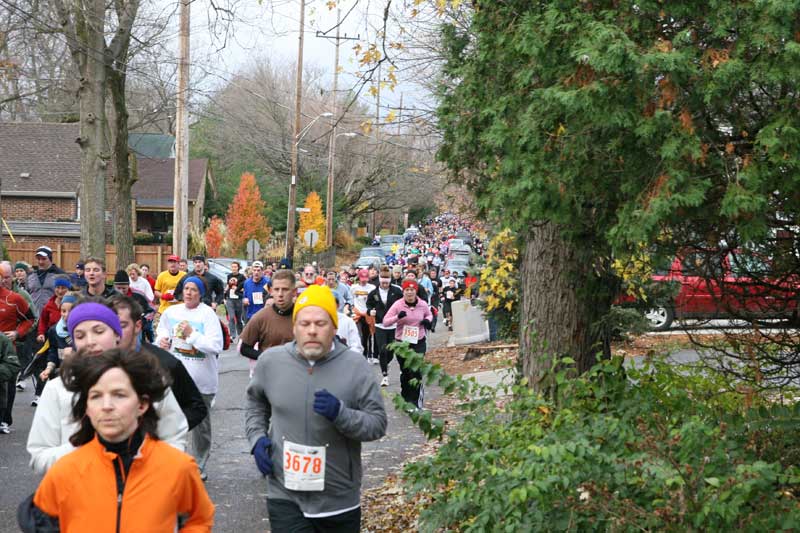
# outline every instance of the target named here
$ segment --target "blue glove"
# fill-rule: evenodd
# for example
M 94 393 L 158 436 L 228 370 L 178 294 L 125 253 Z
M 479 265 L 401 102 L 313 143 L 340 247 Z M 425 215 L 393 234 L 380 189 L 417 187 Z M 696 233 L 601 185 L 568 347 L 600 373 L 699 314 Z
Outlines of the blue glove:
M 315 396 L 313 408 L 316 413 L 323 416 L 332 422 L 337 418 L 342 403 L 333 395 L 325 389 L 323 389 L 315 392 Z
M 256 465 L 261 473 L 265 476 L 271 475 L 273 471 L 273 463 L 270 457 L 270 452 L 271 442 L 269 438 L 265 436 L 262 436 L 255 445 L 252 452 L 255 458 Z

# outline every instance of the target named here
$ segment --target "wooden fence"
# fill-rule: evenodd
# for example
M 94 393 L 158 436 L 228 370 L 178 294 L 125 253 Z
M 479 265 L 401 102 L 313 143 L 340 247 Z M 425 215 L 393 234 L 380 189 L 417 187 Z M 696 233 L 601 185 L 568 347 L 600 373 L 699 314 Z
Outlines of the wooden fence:
M 134 250 L 135 262 L 139 264 L 145 263 L 150 266 L 151 275 L 155 277 L 162 271 L 166 269 L 166 258 L 172 254 L 172 247 L 159 245 L 135 245 Z M 75 264 L 81 260 L 80 245 L 76 244 L 54 244 L 51 248 L 53 252 L 53 262 L 67 272 L 74 272 Z M 22 261 L 35 266 L 35 251 L 40 245 L 26 243 L 6 243 L 6 249 L 8 253 L 8 260 L 12 262 Z M 114 274 L 118 268 L 116 264 L 116 251 L 113 245 L 106 245 L 105 257 L 107 276 L 113 278 Z M 124 268 L 128 265 L 121 265 L 120 268 Z

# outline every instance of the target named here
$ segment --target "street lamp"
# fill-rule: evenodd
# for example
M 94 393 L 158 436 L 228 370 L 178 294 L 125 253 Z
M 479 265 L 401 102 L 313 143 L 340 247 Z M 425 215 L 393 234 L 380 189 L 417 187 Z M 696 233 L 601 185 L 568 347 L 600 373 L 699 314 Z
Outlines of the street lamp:
M 295 121 L 295 133 L 291 149 L 291 179 L 289 193 L 286 238 L 285 257 L 293 264 L 295 232 L 296 187 L 297 176 L 298 172 L 298 144 L 314 123 L 321 118 L 330 117 L 334 115 L 330 112 L 324 112 L 314 118 L 301 130 L 299 130 L 299 120 Z
M 346 137 L 356 137 L 358 134 L 354 132 L 347 132 L 336 134 L 335 126 L 331 135 L 329 145 L 328 170 L 326 205 L 326 244 L 327 248 L 333 247 L 333 215 L 334 195 L 333 191 L 335 168 L 335 144 L 336 138 L 341 136 Z

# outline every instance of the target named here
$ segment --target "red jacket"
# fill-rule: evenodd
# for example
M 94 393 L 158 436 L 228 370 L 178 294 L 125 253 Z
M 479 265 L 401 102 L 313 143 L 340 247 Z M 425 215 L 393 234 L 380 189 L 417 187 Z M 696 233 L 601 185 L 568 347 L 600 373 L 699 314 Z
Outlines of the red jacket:
M 25 298 L 18 294 L 0 285 L 0 335 L 4 332 L 15 330 L 18 338 L 23 337 L 32 329 L 35 318 Z
M 56 297 L 54 294 L 47 302 L 42 309 L 39 320 L 37 330 L 37 335 L 45 335 L 48 329 L 59 321 L 61 317 L 60 309 L 58 305 L 56 305 Z
M 188 514 L 188 520 L 180 532 L 185 533 L 212 532 L 214 507 L 200 478 L 197 466 L 192 458 L 162 441 L 154 440 L 147 436 L 130 468 L 124 487 L 120 509 L 120 528 L 116 529 L 118 503 L 114 461 L 120 460 L 117 454 L 108 451 L 96 438 L 58 460 L 45 475 L 34 496 L 34 504 L 47 515 L 59 518 L 61 533 L 107 532 L 134 533 L 144 532 L 161 533 L 173 533 L 176 529 L 178 514 Z

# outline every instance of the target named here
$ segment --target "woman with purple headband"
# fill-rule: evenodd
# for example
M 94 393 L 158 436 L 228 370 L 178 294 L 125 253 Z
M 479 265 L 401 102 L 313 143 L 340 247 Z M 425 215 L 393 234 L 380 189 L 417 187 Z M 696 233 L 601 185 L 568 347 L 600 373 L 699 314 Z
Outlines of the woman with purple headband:
M 27 443 L 27 449 L 31 455 L 31 467 L 38 473 L 44 473 L 60 458 L 75 449 L 68 439 L 79 429 L 79 423 L 71 418 L 73 393 L 67 391 L 60 377 L 48 381 L 41 396 L 39 404 L 34 416 Z M 67 329 L 77 352 L 73 357 L 91 357 L 117 347 L 122 334 L 121 324 L 115 312 L 106 305 L 90 301 L 78 304 L 72 309 L 67 320 Z M 157 429 L 158 437 L 181 451 L 185 450 L 188 428 L 188 424 L 172 391 L 168 389 L 163 400 L 155 405 L 159 418 Z

